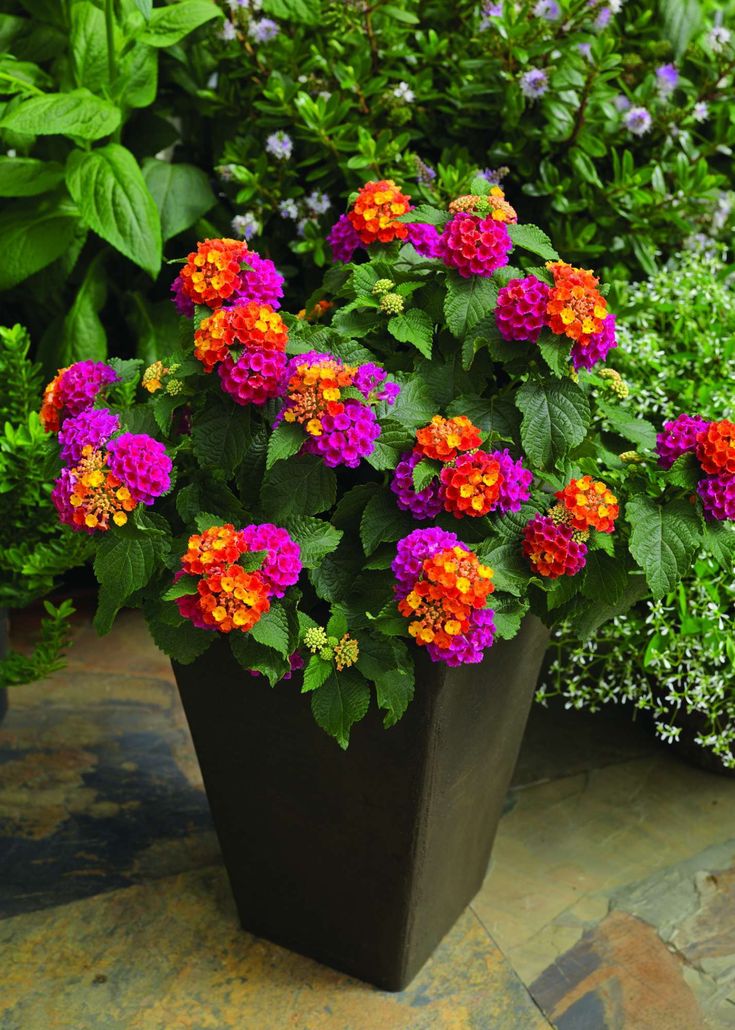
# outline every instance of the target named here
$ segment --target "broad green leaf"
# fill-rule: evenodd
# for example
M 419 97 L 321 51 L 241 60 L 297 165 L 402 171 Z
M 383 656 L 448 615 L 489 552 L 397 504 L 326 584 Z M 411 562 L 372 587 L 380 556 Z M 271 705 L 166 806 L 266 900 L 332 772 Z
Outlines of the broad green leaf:
M 534 465 L 549 468 L 584 440 L 590 421 L 590 408 L 584 392 L 570 380 L 543 381 L 529 380 L 521 386 L 516 397 L 516 405 L 523 415 L 521 427 L 521 439 L 524 450 Z
M 0 290 L 7 290 L 44 268 L 63 254 L 71 245 L 78 227 L 78 216 L 70 204 L 41 205 L 37 202 L 22 202 L 14 205 L 6 205 L 6 209 L 0 216 L 0 247 L 3 257 L 0 267 Z
M 260 619 L 255 623 L 250 632 L 254 640 L 266 647 L 272 648 L 284 657 L 289 657 L 289 627 L 285 611 L 282 605 L 272 600 L 270 610 L 262 615 Z
M 707 550 L 723 569 L 730 573 L 735 565 L 735 526 L 728 522 L 705 522 L 703 536 L 703 547 Z
M 499 517 L 493 517 L 492 526 L 497 536 L 502 540 L 509 543 L 515 543 L 519 548 L 525 524 L 543 509 L 531 501 L 523 504 L 518 512 L 511 512 Z
M 451 273 L 447 279 L 447 291 L 444 303 L 444 311 L 449 329 L 456 338 L 462 338 L 485 316 L 493 310 L 497 301 L 498 287 L 491 279 L 477 276 L 466 279 Z
M 519 631 L 522 620 L 528 609 L 528 602 L 514 598 L 493 596 L 490 607 L 494 610 L 494 621 L 497 637 L 504 639 L 512 639 Z
M 398 422 L 412 430 L 428 423 L 436 412 L 436 405 L 427 387 L 420 377 L 416 376 L 401 384 L 401 391 L 394 405 L 387 409 L 390 418 Z
M 492 581 L 496 589 L 520 596 L 526 592 L 531 574 L 530 568 L 522 553 L 519 540 L 512 543 L 504 543 L 491 546 L 484 545 L 478 548 L 477 554 L 482 563 L 490 567 L 494 573 Z
M 87 89 L 79 89 L 64 93 L 54 93 L 27 99 L 3 114 L 0 120 L 0 127 L 33 135 L 66 135 L 78 137 L 84 140 L 95 140 L 110 134 L 119 126 L 121 118 L 120 110 L 110 102 L 96 96 Z
M 290 664 L 288 659 L 273 649 L 265 646 L 254 639 L 251 633 L 243 633 L 239 631 L 234 631 L 228 634 L 231 650 L 235 658 L 244 670 L 256 671 L 264 675 L 272 687 L 290 670 Z
M 296 423 L 289 423 L 284 421 L 273 431 L 269 439 L 267 453 L 266 468 L 270 469 L 279 461 L 284 460 L 298 453 L 306 442 L 307 436 L 302 426 Z
M 317 655 L 313 655 L 305 666 L 303 674 L 303 680 L 302 693 L 307 693 L 318 689 L 329 677 L 332 673 L 334 667 L 332 662 L 321 658 Z
M 122 56 L 119 64 L 118 75 L 113 85 L 112 96 L 122 107 L 138 109 L 150 106 L 156 98 L 158 82 L 158 55 L 156 50 L 139 42 Z M 177 139 L 177 133 L 169 121 L 165 125 L 173 134 L 173 138 Z
M 198 580 L 195 576 L 183 575 L 175 583 L 162 594 L 162 600 L 175 600 L 182 597 L 195 595 L 198 591 L 197 586 Z
M 689 569 L 696 551 L 701 542 L 701 520 L 696 510 L 688 501 L 677 499 L 664 504 L 659 504 L 646 495 L 638 495 L 630 499 L 625 508 L 625 516 L 631 527 L 629 547 L 634 559 L 643 571 L 654 598 L 659 598 L 674 589 L 681 578 Z
M 312 693 L 311 707 L 315 720 L 325 732 L 336 739 L 340 746 L 345 750 L 348 746 L 351 727 L 365 716 L 370 703 L 370 691 L 367 683 L 360 674 L 349 669 L 342 672 L 334 671 L 322 685 Z
M 386 730 L 395 725 L 403 716 L 414 696 L 414 684 L 413 669 L 393 669 L 384 672 L 374 681 L 377 704 L 384 712 L 383 725 Z
M 570 341 L 544 329 L 539 337 L 537 344 L 539 352 L 545 362 L 558 378 L 562 378 L 566 373 L 569 366 L 569 358 L 571 346 Z
M 595 550 L 588 553 L 585 566 L 581 573 L 581 588 L 583 595 L 593 601 L 602 601 L 613 606 L 617 604 L 624 594 L 628 583 L 628 573 L 623 563 L 618 559 L 600 550 Z
M 321 0 L 264 0 L 263 9 L 266 13 L 280 19 L 298 22 L 309 25 L 318 25 L 321 19 Z
M 598 410 L 607 420 L 612 430 L 628 440 L 647 450 L 654 450 L 656 443 L 656 428 L 647 420 L 634 416 L 625 407 L 602 400 L 598 402 Z
M 154 570 L 157 554 L 165 556 L 166 548 L 160 545 L 161 538 L 154 534 L 147 535 L 137 532 L 130 525 L 121 530 L 111 530 L 99 544 L 94 562 L 94 572 L 101 586 L 99 611 L 95 623 L 99 632 L 104 633 L 110 630 L 116 613 L 133 593 L 147 585 Z
M 225 400 L 220 404 L 211 404 L 194 419 L 191 435 L 194 453 L 202 468 L 222 470 L 227 478 L 232 475 L 244 457 L 251 439 L 250 413 L 247 409 Z
M 337 529 L 328 522 L 318 518 L 296 515 L 285 520 L 285 527 L 299 546 L 301 562 L 307 568 L 315 568 L 326 555 L 334 551 L 338 546 L 343 534 L 341 530 Z
M 675 57 L 679 58 L 686 50 L 690 40 L 699 27 L 701 22 L 702 12 L 699 0 L 658 0 L 658 9 L 665 35 L 673 48 Z
M 82 360 L 104 360 L 107 356 L 107 336 L 99 314 L 105 302 L 107 294 L 107 285 L 103 267 L 105 255 L 103 251 L 93 259 L 77 292 L 75 299 L 64 320 L 62 334 L 60 364 L 67 364 Z
M 144 603 L 143 611 L 146 622 L 154 642 L 161 651 L 182 665 L 189 664 L 205 652 L 219 635 L 214 631 L 203 630 L 194 626 L 190 621 L 180 616 L 175 606 L 162 601 Z
M 2 156 L 0 160 L 0 197 L 10 197 L 33 196 L 50 190 L 64 180 L 64 167 L 55 161 L 43 161 L 32 158 Z
M 435 479 L 439 476 L 442 468 L 442 463 L 428 459 L 421 459 L 414 468 L 412 474 L 413 485 L 415 490 L 419 492 L 425 489 Z
M 531 224 L 512 224 L 507 226 L 512 241 L 514 245 L 539 256 L 545 260 L 558 260 L 559 256 L 546 233 L 536 226 Z
M 388 319 L 387 328 L 394 338 L 400 342 L 409 343 L 416 347 L 428 360 L 432 357 L 433 323 L 427 312 L 414 308 Z
M 371 455 L 366 459 L 371 466 L 377 470 L 394 469 L 403 454 L 412 449 L 414 441 L 413 433 L 400 423 L 391 419 L 382 419 L 381 424 L 381 433 L 375 443 L 375 447 Z
M 262 568 L 264 561 L 267 556 L 267 551 L 250 551 L 241 555 L 237 563 L 248 572 L 253 572 Z
M 701 469 L 694 453 L 686 453 L 679 456 L 674 462 L 668 472 L 668 477 L 672 483 L 685 489 L 695 490 L 702 475 Z
M 279 463 L 266 473 L 261 490 L 261 504 L 265 513 L 277 521 L 281 521 L 292 515 L 315 515 L 330 508 L 335 502 L 337 482 L 334 471 L 326 467 L 321 458 L 314 455 L 295 456 Z
M 109 74 L 104 11 L 88 0 L 75 0 L 70 6 L 71 20 L 71 30 L 70 39 L 75 79 L 79 85 L 95 92 L 101 92 L 101 87 L 107 85 Z
M 443 226 L 451 218 L 451 214 L 447 210 L 443 210 L 426 204 L 420 204 L 409 212 L 396 219 L 401 222 L 427 224 L 435 226 Z
M 205 0 L 176 0 L 178 2 L 153 9 L 146 27 L 140 36 L 140 41 L 153 47 L 170 47 L 177 43 L 190 33 L 213 18 L 223 17 L 222 13 L 215 4 Z
M 143 167 L 143 177 L 159 211 L 162 236 L 164 242 L 190 227 L 217 202 L 210 186 L 208 178 L 202 170 L 190 164 L 173 164 L 152 158 L 145 161 Z
M 366 556 L 370 556 L 380 543 L 394 541 L 409 533 L 414 527 L 413 521 L 407 512 L 401 511 L 397 508 L 393 494 L 381 493 L 377 494 L 367 503 L 362 516 L 360 526 L 360 536 Z
M 73 151 L 69 158 L 67 173 L 67 185 L 80 210 L 83 219 L 97 234 L 155 278 L 160 268 L 162 247 L 160 220 L 155 203 L 145 184 L 140 168 L 130 151 L 116 143 L 111 143 L 91 151 Z

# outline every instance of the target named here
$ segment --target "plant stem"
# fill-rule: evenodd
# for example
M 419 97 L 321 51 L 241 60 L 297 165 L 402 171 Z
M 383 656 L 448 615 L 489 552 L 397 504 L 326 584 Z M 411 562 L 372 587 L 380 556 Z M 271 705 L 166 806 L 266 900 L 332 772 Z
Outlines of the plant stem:
M 104 8 L 107 50 L 108 78 L 108 86 L 111 88 L 117 76 L 117 72 L 114 37 L 114 11 L 113 6 L 114 0 L 105 0 Z

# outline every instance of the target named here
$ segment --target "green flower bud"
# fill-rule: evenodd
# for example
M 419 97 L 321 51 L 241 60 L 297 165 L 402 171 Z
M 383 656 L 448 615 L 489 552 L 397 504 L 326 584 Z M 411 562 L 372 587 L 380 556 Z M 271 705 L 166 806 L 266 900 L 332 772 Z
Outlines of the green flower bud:
M 404 309 L 404 301 L 402 297 L 395 293 L 387 293 L 382 296 L 380 303 L 380 309 L 385 313 L 391 315 L 396 315 L 402 313 Z
M 395 284 L 391 279 L 378 279 L 372 287 L 372 294 L 378 296 L 388 292 L 394 288 Z

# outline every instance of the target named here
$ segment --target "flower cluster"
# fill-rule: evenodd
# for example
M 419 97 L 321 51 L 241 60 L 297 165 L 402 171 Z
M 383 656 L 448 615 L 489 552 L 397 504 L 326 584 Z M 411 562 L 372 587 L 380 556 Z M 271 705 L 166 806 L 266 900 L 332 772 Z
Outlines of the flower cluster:
M 571 526 L 562 522 L 557 522 L 551 514 L 545 515 L 537 514 L 525 525 L 522 548 L 534 571 L 544 577 L 557 578 L 563 575 L 574 575 L 582 569 L 586 562 L 587 547 L 583 542 L 575 538 L 575 533 Z
M 60 370 L 51 382 L 45 387 L 40 414 L 41 425 L 49 432 L 58 432 L 66 419 L 77 415 L 93 406 L 97 398 L 106 387 L 119 380 L 117 372 L 108 364 L 89 360 L 78 362 Z
M 163 444 L 144 434 L 123 433 L 108 442 L 102 439 L 98 444 L 88 443 L 81 446 L 81 452 L 75 457 L 84 430 L 96 435 L 101 427 L 89 419 L 87 427 L 73 427 L 74 431 L 66 440 L 65 447 L 73 464 L 63 468 L 51 495 L 61 521 L 75 529 L 89 532 L 109 530 L 111 522 L 120 527 L 128 521 L 128 514 L 141 503 L 149 505 L 169 489 L 172 464 Z
M 333 262 L 350 263 L 355 252 L 363 246 L 361 239 L 347 214 L 342 214 L 332 227 L 327 237 L 327 241 L 331 249 Z
M 447 224 L 439 238 L 438 255 L 447 266 L 455 269 L 463 278 L 469 278 L 474 275 L 488 277 L 508 263 L 508 255 L 512 247 L 512 242 L 505 223 L 490 216 L 482 217 L 473 213 L 457 212 Z
M 603 482 L 593 479 L 589 474 L 577 479 L 573 479 L 560 491 L 556 492 L 556 497 L 570 514 L 572 528 L 583 532 L 593 528 L 601 532 L 612 533 L 619 513 L 619 506 L 616 497 Z
M 405 240 L 408 235 L 408 226 L 396 219 L 410 210 L 410 198 L 401 192 L 393 180 L 370 181 L 360 188 L 356 199 L 347 216 L 361 243 L 368 245 L 376 242 L 389 243 L 396 239 Z
M 449 209 L 452 214 L 456 214 L 460 212 L 473 213 L 482 216 L 489 216 L 495 220 L 509 224 L 517 223 L 517 212 L 506 199 L 503 189 L 497 185 L 492 187 L 487 195 L 467 194 L 454 199 L 449 203 Z
M 65 420 L 58 434 L 61 460 L 68 465 L 75 465 L 80 461 L 85 447 L 100 449 L 119 429 L 119 418 L 107 408 L 89 408 Z
M 243 286 L 243 273 L 242 264 L 246 260 L 247 246 L 243 241 L 225 238 L 205 240 L 197 244 L 197 249 L 189 254 L 186 262 L 179 275 L 181 293 L 195 305 L 206 305 L 214 309 L 229 301 Z
M 380 427 L 371 406 L 381 400 L 394 403 L 399 391 L 397 384 L 386 382 L 386 374 L 379 366 L 369 363 L 359 366 L 347 366 L 331 355 L 311 352 L 291 359 L 286 370 L 286 401 L 276 420 L 301 424 L 307 435 L 303 450 L 320 456 L 329 467 L 345 466 L 354 468 L 373 452 L 376 440 L 380 434 Z M 343 395 L 350 388 L 365 399 Z
M 693 453 L 704 476 L 697 484 L 697 493 L 701 500 L 706 518 L 710 520 L 735 520 L 735 424 L 727 419 L 710 422 L 698 416 L 692 416 L 683 413 L 673 420 L 664 423 L 664 431 L 658 434 L 656 447 L 660 466 L 666 469 L 670 468 L 678 458 L 687 453 Z
M 486 606 L 489 595 L 493 590 L 492 570 L 486 566 L 453 535 L 437 529 L 417 530 L 399 542 L 392 568 L 395 576 L 398 609 L 409 621 L 408 631 L 420 646 L 425 646 L 431 660 L 453 666 L 481 662 L 486 648 L 492 645 L 494 637 L 493 611 Z
M 546 312 L 550 286 L 530 274 L 522 279 L 513 279 L 499 290 L 495 315 L 498 329 L 504 340 L 536 342 L 546 323 Z
M 696 447 L 698 434 L 707 428 L 710 423 L 698 416 L 693 416 L 683 413 L 674 419 L 664 423 L 663 431 L 657 435 L 656 448 L 658 454 L 660 468 L 669 469 L 679 457 L 686 453 L 694 452 Z
M 481 517 L 494 510 L 519 511 L 521 503 L 529 498 L 532 475 L 519 460 L 515 462 L 508 450 L 489 452 L 478 449 L 481 442 L 481 432 L 465 415 L 448 419 L 435 415 L 430 424 L 416 431 L 416 444 L 413 451 L 403 455 L 395 469 L 391 485 L 399 508 L 411 512 L 416 519 L 435 518 L 443 508 L 458 518 L 465 516 Z M 414 484 L 414 468 L 425 458 L 443 463 L 439 475 L 418 491 Z
M 577 268 L 565 262 L 557 261 L 546 263 L 554 278 L 554 285 L 550 288 L 547 306 L 547 317 L 549 328 L 558 335 L 565 335 L 583 348 L 588 346 L 592 337 L 602 331 L 604 321 L 607 316 L 607 303 L 597 289 L 600 281 L 588 270 Z
M 177 598 L 176 603 L 181 615 L 200 628 L 228 633 L 234 630 L 249 631 L 270 608 L 270 597 L 283 597 L 286 589 L 297 581 L 302 568 L 299 547 L 285 530 L 270 524 L 251 524 L 238 531 L 231 523 L 210 528 L 189 538 L 187 550 L 181 560 L 181 567 L 174 580 L 178 580 L 183 576 L 198 577 L 193 592 Z M 239 561 L 248 552 L 262 553 L 262 566 L 256 571 L 247 571 Z

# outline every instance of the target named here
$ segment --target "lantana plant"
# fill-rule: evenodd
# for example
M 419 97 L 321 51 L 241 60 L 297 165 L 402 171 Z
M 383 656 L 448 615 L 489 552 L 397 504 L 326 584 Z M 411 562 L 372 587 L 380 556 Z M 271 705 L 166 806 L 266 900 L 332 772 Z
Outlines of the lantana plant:
M 184 320 L 181 349 L 143 372 L 134 361 L 109 370 L 90 362 L 62 371 L 46 392 L 44 423 L 58 433 L 63 467 L 54 495 L 61 519 L 98 541 L 95 567 L 101 586 L 97 628 L 104 633 L 123 604 L 141 606 L 156 643 L 179 663 L 191 662 L 224 637 L 242 668 L 275 684 L 288 679 L 310 695 L 314 717 L 343 747 L 374 698 L 389 728 L 402 716 L 413 696 L 416 658 L 450 666 L 481 662 L 497 638 L 512 638 L 529 610 L 548 623 L 572 618 L 587 635 L 649 592 L 659 597 L 672 588 L 703 541 L 717 549 L 722 517 L 732 517 L 725 484 L 697 488 L 683 454 L 666 469 L 640 457 L 656 445 L 656 428 L 626 412 L 624 383 L 614 369 L 600 367 L 617 342 L 604 288 L 593 272 L 564 263 L 540 228 L 522 224 L 501 189 L 480 178 L 447 209 L 418 205 L 390 179 L 366 183 L 329 235 L 336 262 L 298 316 L 280 312 L 282 280 L 272 263 L 236 240 L 205 240 L 187 257 L 172 289 Z M 692 447 L 706 477 L 732 475 L 730 423 L 698 427 Z

